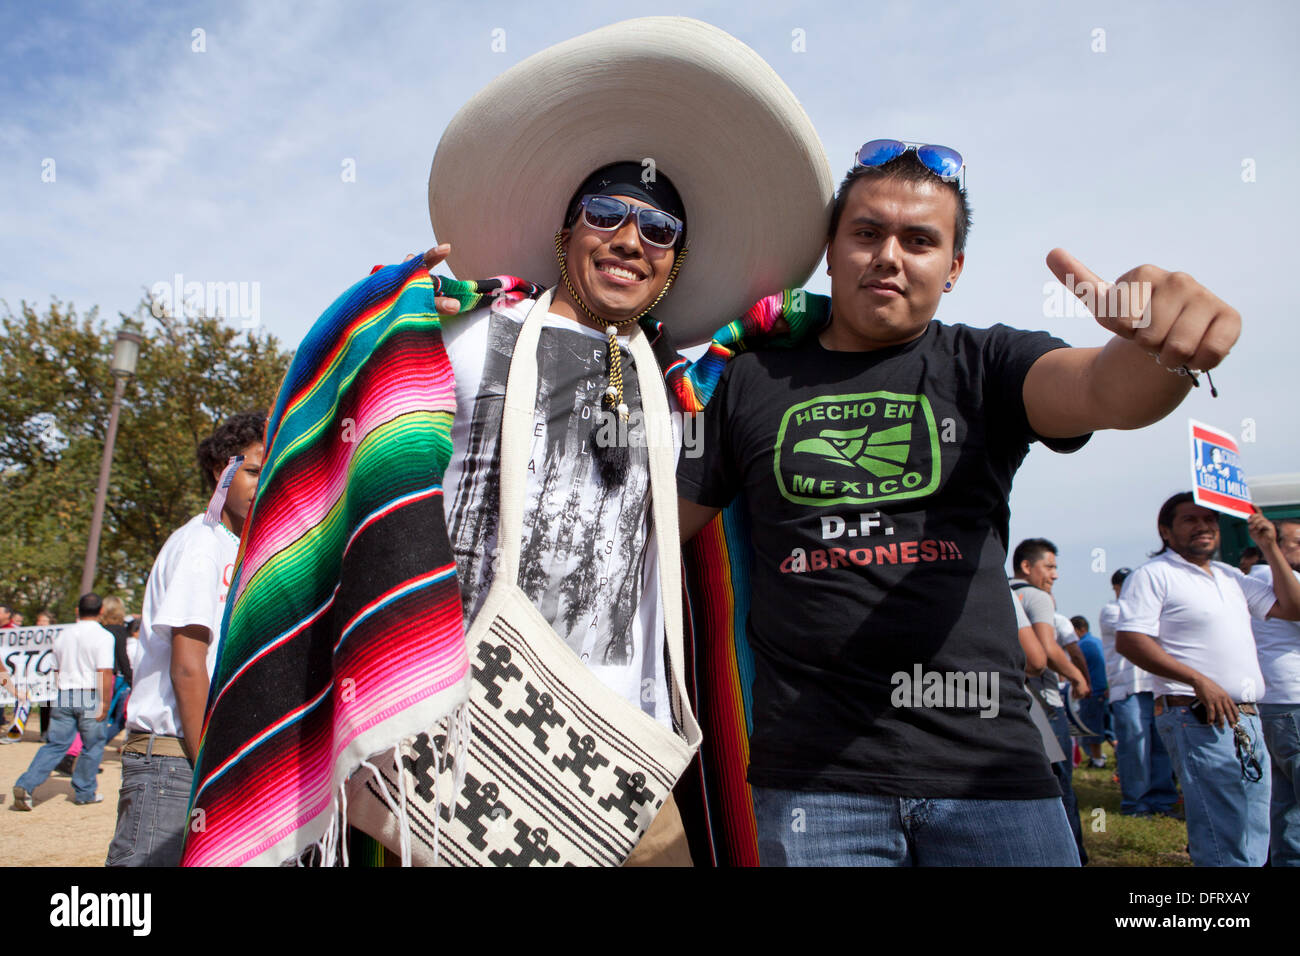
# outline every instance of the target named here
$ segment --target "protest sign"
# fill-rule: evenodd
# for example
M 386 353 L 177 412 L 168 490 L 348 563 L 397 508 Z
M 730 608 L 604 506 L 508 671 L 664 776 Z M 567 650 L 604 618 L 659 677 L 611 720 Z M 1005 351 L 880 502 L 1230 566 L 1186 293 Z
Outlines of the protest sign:
M 1243 473 L 1237 443 L 1227 433 L 1189 418 L 1193 491 L 1195 502 L 1205 507 L 1241 518 L 1245 518 L 1256 511 L 1251 501 L 1249 489 Z
M 53 652 L 54 639 L 65 625 L 50 625 L 0 629 L 0 658 L 20 688 L 25 688 L 29 700 L 35 702 L 55 700 L 56 695 L 54 680 L 55 658 Z M 0 704 L 12 704 L 15 698 L 0 687 Z

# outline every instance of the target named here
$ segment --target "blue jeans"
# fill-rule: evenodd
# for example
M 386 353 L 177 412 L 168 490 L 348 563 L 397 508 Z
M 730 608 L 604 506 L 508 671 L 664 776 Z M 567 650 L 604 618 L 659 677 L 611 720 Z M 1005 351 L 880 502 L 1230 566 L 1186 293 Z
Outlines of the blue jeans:
M 1065 755 L 1065 760 L 1054 763 L 1051 766 L 1062 792 L 1061 798 L 1069 826 L 1076 845 L 1077 855 L 1081 865 L 1087 865 L 1088 859 L 1084 846 L 1077 799 L 1072 784 L 1073 761 L 1072 756 L 1073 742 L 1070 732 L 1069 720 L 1063 707 L 1045 707 L 1049 722 Z
M 1270 764 L 1259 717 L 1240 714 L 1240 725 L 1249 733 L 1263 776 L 1259 782 L 1245 781 L 1235 749 L 1233 731 L 1225 722 L 1222 728 L 1200 722 L 1185 705 L 1171 708 L 1155 718 L 1157 728 L 1169 754 L 1183 790 L 1190 855 L 1196 866 L 1262 866 L 1269 855 Z
M 1178 797 L 1168 753 L 1155 727 L 1154 698 L 1152 692 L 1139 692 L 1110 704 L 1115 727 L 1117 764 L 1120 781 L 1122 814 L 1145 814 L 1165 812 L 1174 807 Z
M 179 865 L 188 821 L 188 808 L 193 772 L 189 761 L 182 757 L 151 756 L 127 751 L 122 754 L 122 786 L 119 796 L 116 829 L 108 851 L 106 866 L 140 867 L 145 866 L 174 867 Z
M 1078 738 L 1079 745 L 1085 748 L 1092 744 L 1101 744 L 1104 739 L 1106 701 L 1104 691 L 1099 695 L 1094 693 L 1078 702 L 1078 710 L 1080 718 L 1087 727 L 1098 732 L 1097 734 Z M 1089 757 L 1090 753 L 1084 756 Z
M 1273 866 L 1300 866 L 1300 705 L 1288 704 L 1259 704 L 1263 731 L 1272 766 L 1270 820 L 1270 861 Z
M 1060 798 L 1022 800 L 906 798 L 842 792 L 794 791 L 753 786 L 752 790 L 761 866 L 1047 866 L 1078 867 L 1079 859 Z
M 96 794 L 98 768 L 107 739 L 105 735 L 106 723 L 95 719 L 99 704 L 99 697 L 92 692 L 66 691 L 59 693 L 59 698 L 52 709 L 47 742 L 38 750 L 29 767 L 16 781 L 16 785 L 31 794 L 44 782 L 63 759 L 79 732 L 82 738 L 82 750 L 75 764 L 72 778 L 75 800 L 83 803 L 92 800 Z

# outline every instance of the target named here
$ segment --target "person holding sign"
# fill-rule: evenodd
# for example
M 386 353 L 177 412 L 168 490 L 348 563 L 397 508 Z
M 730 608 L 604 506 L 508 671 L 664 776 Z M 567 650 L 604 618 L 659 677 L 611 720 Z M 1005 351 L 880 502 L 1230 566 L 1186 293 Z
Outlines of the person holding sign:
M 1212 559 L 1220 543 L 1217 512 L 1197 504 L 1191 491 L 1169 497 L 1160 510 L 1157 522 L 1163 548 L 1127 578 L 1121 596 L 1115 648 L 1154 678 L 1156 724 L 1183 790 L 1190 852 L 1194 864 L 1204 866 L 1262 866 L 1269 852 L 1270 766 L 1256 703 L 1266 690 L 1250 625 L 1251 618 L 1300 619 L 1300 586 L 1278 545 L 1272 522 L 1256 512 L 1249 519 L 1249 530 L 1273 574 L 1273 584 Z
M 750 766 L 762 863 L 892 865 L 1078 865 L 1076 848 L 1022 688 L 1024 667 L 1001 572 L 1006 559 L 1011 482 L 1034 440 L 1058 451 L 1075 451 L 1097 428 L 1141 429 L 1171 413 L 1187 395 L 1194 379 L 1175 370 L 1216 368 L 1240 335 L 1240 315 L 1189 276 L 1144 264 L 1108 284 L 1062 248 L 1047 255 L 1050 271 L 1084 301 L 1113 338 L 1102 348 L 1073 348 L 1047 333 L 941 324 L 934 316 L 963 273 L 969 217 L 960 155 L 949 147 L 873 139 L 861 148 L 837 195 L 827 234 L 831 301 L 806 293 L 789 298 L 828 319 L 823 329 L 795 349 L 742 354 L 729 364 L 704 414 L 704 456 L 679 463 L 682 537 L 689 538 L 743 492 L 755 546 L 748 638 L 755 662 Z M 928 684 L 999 677 L 1000 699 L 996 721 L 954 694 L 927 704 L 894 691 L 914 673 Z M 819 825 L 791 828 L 795 809 Z M 925 826 L 912 821 L 919 800 L 927 808 Z

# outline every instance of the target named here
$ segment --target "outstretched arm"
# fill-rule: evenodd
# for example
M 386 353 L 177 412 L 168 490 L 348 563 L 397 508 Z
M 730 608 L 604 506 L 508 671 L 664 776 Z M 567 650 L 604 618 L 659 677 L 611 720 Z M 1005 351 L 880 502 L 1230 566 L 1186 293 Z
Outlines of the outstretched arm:
M 1032 366 L 1024 381 L 1024 400 L 1031 428 L 1045 438 L 1067 438 L 1106 428 L 1137 429 L 1164 418 L 1180 404 L 1192 385 L 1189 375 L 1173 373 L 1184 367 L 1204 371 L 1218 367 L 1241 333 L 1241 315 L 1186 274 L 1144 265 L 1128 271 L 1114 283 L 1105 282 L 1062 248 L 1048 255 L 1048 264 L 1057 278 L 1082 300 L 1103 327 L 1116 336 L 1103 348 L 1060 348 L 1045 354 Z

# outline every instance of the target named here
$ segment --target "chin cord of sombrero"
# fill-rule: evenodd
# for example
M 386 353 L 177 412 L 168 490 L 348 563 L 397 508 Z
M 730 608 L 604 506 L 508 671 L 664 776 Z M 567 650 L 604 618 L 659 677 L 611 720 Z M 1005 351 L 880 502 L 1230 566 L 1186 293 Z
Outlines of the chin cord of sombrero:
M 629 461 L 628 443 L 624 438 L 630 411 L 624 401 L 621 352 L 617 340 L 618 329 L 636 322 L 644 316 L 648 315 L 670 289 L 689 250 L 685 245 L 676 255 L 674 264 L 662 289 L 647 307 L 632 317 L 617 321 L 607 320 L 596 315 L 585 303 L 574 288 L 568 275 L 562 233 L 558 231 L 555 236 L 555 248 L 562 281 L 570 295 L 587 317 L 597 324 L 604 323 L 607 340 L 607 375 L 609 383 L 603 397 L 605 409 L 594 427 L 592 446 L 602 480 L 608 485 L 621 483 L 627 472 Z M 604 414 L 617 413 L 619 426 L 607 432 L 602 426 Z M 612 432 L 616 439 L 612 442 L 607 439 Z

